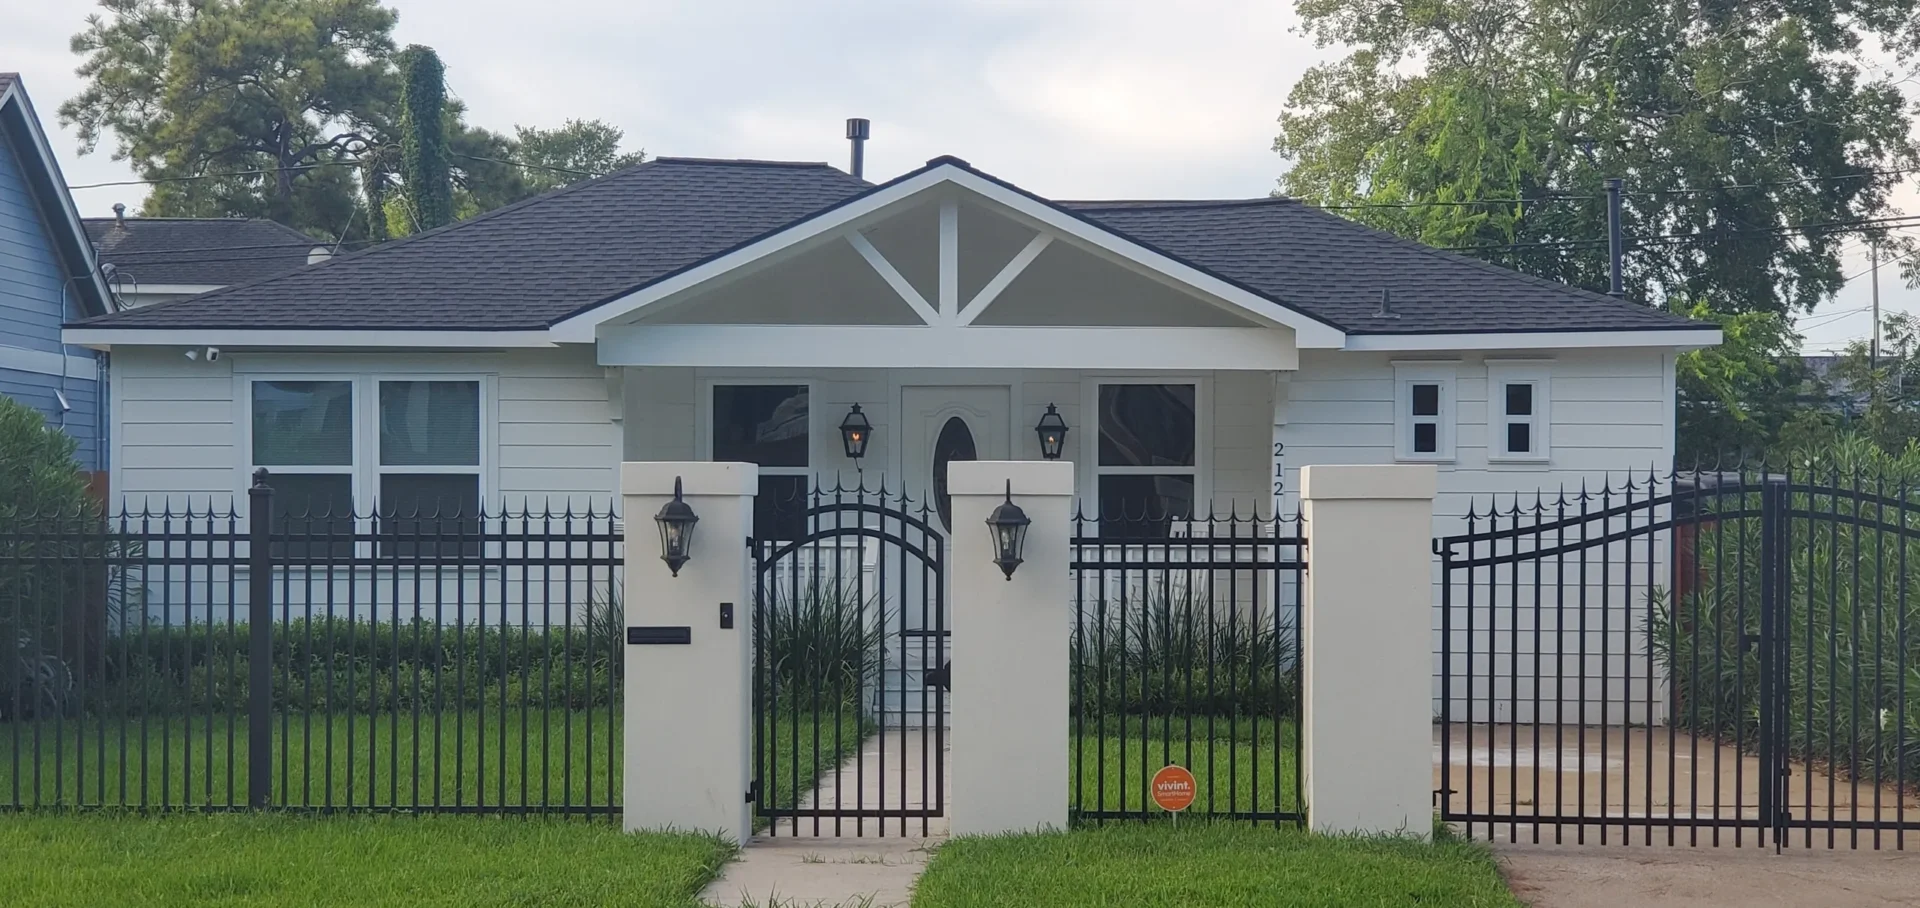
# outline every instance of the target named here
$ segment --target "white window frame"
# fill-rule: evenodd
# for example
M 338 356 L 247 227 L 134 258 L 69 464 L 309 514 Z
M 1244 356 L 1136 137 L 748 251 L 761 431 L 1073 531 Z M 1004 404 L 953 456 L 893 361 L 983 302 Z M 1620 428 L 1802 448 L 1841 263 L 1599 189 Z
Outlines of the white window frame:
M 254 463 L 253 440 L 252 384 L 256 382 L 296 381 L 343 382 L 353 385 L 353 464 L 345 466 L 266 466 L 270 480 L 273 472 L 349 474 L 356 514 L 364 520 L 371 511 L 371 495 L 377 493 L 382 473 L 461 474 L 470 473 L 478 476 L 482 509 L 499 510 L 497 469 L 498 407 L 497 374 L 463 372 L 275 372 L 235 371 L 235 406 L 241 449 L 235 501 L 244 500 L 253 472 L 262 465 Z M 479 463 L 469 466 L 388 467 L 380 464 L 378 396 L 381 381 L 462 381 L 479 383 Z
M 1201 508 L 1211 506 L 1212 408 L 1212 387 L 1208 376 L 1183 374 L 1089 375 L 1084 378 L 1081 412 L 1089 423 L 1081 434 L 1080 463 L 1088 467 L 1080 471 L 1085 477 L 1081 496 L 1098 510 L 1100 477 L 1107 475 L 1152 475 L 1183 474 L 1192 475 L 1196 516 Z M 1110 385 L 1189 385 L 1194 388 L 1195 426 L 1194 463 L 1190 466 L 1102 466 L 1099 461 L 1100 419 L 1099 397 L 1101 388 Z M 1098 534 L 1098 521 L 1090 521 L 1087 530 Z
M 481 510 L 485 513 L 490 502 L 499 505 L 490 494 L 489 452 L 492 447 L 492 430 L 497 421 L 489 417 L 493 410 L 490 405 L 489 382 L 485 376 L 447 373 L 385 373 L 369 376 L 370 398 L 366 407 L 359 412 L 368 425 L 364 435 L 369 445 L 368 454 L 371 470 L 368 477 L 370 491 L 377 495 L 381 486 L 381 477 L 388 474 L 473 475 L 478 476 L 477 487 Z M 379 438 L 379 387 L 386 382 L 418 382 L 476 382 L 478 386 L 477 402 L 479 427 L 478 440 L 479 449 L 475 464 L 423 466 L 386 465 L 381 462 Z
M 1497 463 L 1547 463 L 1551 457 L 1550 431 L 1551 423 L 1551 360 L 1489 360 L 1486 365 L 1488 388 L 1487 392 L 1488 460 Z M 1506 388 L 1514 384 L 1533 385 L 1533 413 L 1523 419 L 1530 424 L 1534 451 L 1514 453 L 1507 448 L 1507 425 L 1520 420 L 1505 414 Z
M 1394 361 L 1394 421 L 1395 459 L 1404 462 L 1450 463 L 1457 459 L 1456 441 L 1458 418 L 1457 390 L 1456 386 L 1458 363 L 1454 361 Z M 1436 426 L 1436 452 L 1415 452 L 1414 445 L 1413 386 L 1427 384 L 1439 385 L 1438 414 L 1433 420 Z

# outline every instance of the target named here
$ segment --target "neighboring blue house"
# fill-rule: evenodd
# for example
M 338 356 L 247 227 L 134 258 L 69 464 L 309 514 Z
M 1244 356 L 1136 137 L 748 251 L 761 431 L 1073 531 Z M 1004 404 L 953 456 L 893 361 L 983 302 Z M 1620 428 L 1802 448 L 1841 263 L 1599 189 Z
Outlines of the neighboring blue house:
M 93 248 L 18 74 L 0 73 L 0 393 L 28 404 L 79 442 L 78 456 L 84 468 L 102 476 L 107 468 L 106 366 L 104 353 L 60 343 L 62 323 L 109 312 L 116 307 L 96 265 Z

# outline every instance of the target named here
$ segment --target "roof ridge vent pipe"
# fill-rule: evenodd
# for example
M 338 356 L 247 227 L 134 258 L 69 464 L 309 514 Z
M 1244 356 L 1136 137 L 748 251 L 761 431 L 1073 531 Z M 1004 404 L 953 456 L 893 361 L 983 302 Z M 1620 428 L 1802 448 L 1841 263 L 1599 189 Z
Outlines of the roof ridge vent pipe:
M 849 172 L 854 178 L 863 178 L 864 166 L 864 144 L 870 136 L 871 122 L 865 118 L 851 118 L 846 121 L 846 137 L 851 143 L 851 162 Z
M 125 228 L 125 214 L 127 205 L 117 202 L 112 205 L 116 226 L 123 229 Z
M 1390 288 L 1382 287 L 1380 292 L 1379 309 L 1372 316 L 1376 318 L 1387 318 L 1396 319 L 1401 316 L 1392 309 Z

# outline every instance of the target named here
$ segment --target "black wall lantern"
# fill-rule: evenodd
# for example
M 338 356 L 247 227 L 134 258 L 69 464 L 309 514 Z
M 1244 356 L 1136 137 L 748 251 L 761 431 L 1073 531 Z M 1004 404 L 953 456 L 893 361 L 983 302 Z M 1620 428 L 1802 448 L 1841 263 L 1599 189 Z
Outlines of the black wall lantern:
M 992 537 L 996 555 L 994 562 L 1002 569 L 1008 581 L 1016 569 L 1023 561 L 1024 540 L 1031 521 L 1020 507 L 1011 501 L 1010 479 L 1007 486 L 1006 500 L 992 511 L 986 521 Z
M 681 478 L 676 476 L 673 499 L 664 505 L 655 516 L 661 537 L 662 549 L 662 559 L 669 567 L 673 576 L 677 577 L 678 571 L 690 558 L 693 533 L 699 518 L 683 499 Z
M 1057 460 L 1061 458 L 1064 447 L 1064 439 L 1069 429 L 1053 403 L 1049 403 L 1046 412 L 1035 426 L 1044 460 Z
M 855 403 L 838 428 L 842 435 L 846 457 L 857 461 L 864 457 L 873 426 L 861 410 L 860 404 Z

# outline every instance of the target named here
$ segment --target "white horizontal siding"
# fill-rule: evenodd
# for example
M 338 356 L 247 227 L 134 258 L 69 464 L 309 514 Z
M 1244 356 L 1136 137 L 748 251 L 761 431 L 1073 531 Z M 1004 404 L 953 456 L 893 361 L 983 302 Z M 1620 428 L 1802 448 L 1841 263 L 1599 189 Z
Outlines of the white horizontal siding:
M 492 475 L 485 484 L 488 500 L 518 508 L 523 502 L 607 506 L 615 492 L 619 437 L 605 373 L 586 348 L 462 354 L 403 352 L 328 355 L 230 352 L 215 362 L 186 359 L 178 349 L 125 348 L 114 351 L 113 377 L 118 393 L 113 403 L 114 489 L 131 506 L 190 498 L 203 508 L 210 498 L 222 508 L 245 487 L 248 452 L 240 447 L 246 434 L 240 421 L 248 418 L 241 376 L 284 374 L 389 377 L 441 373 L 490 376 L 494 387 Z
M 1299 468 L 1314 464 L 1379 464 L 1395 462 L 1395 361 L 1455 359 L 1456 460 L 1440 465 L 1433 531 L 1436 536 L 1465 532 L 1469 506 L 1483 514 L 1492 499 L 1506 506 L 1556 500 L 1562 488 L 1576 495 L 1584 483 L 1591 490 L 1671 466 L 1674 427 L 1670 354 L 1660 350 L 1550 351 L 1550 462 L 1540 464 L 1489 461 L 1487 357 L 1476 353 L 1425 356 L 1303 351 L 1300 371 L 1289 378 L 1276 436 L 1285 446 L 1286 488 L 1297 491 Z M 1644 537 L 1635 544 L 1631 576 L 1623 569 L 1624 545 L 1610 546 L 1611 571 L 1602 577 L 1600 548 L 1590 550 L 1584 612 L 1575 557 L 1567 559 L 1563 602 L 1554 595 L 1562 576 L 1553 562 L 1501 568 L 1492 582 L 1484 569 L 1476 573 L 1475 608 L 1467 609 L 1464 573 L 1456 573 L 1451 613 L 1453 715 L 1478 721 L 1577 720 L 1582 709 L 1596 722 L 1605 707 L 1611 720 L 1647 721 L 1646 695 L 1663 684 L 1644 648 L 1647 588 L 1662 586 L 1667 543 L 1656 538 L 1650 571 Z M 1441 688 L 1439 574 L 1435 565 L 1434 688 L 1437 706 Z M 1543 605 L 1536 611 L 1532 598 L 1536 579 L 1542 587 Z M 1656 701 L 1651 718 L 1659 720 L 1662 707 Z M 1534 683 L 1536 652 L 1542 667 Z M 1621 698 L 1637 701 L 1629 711 Z

